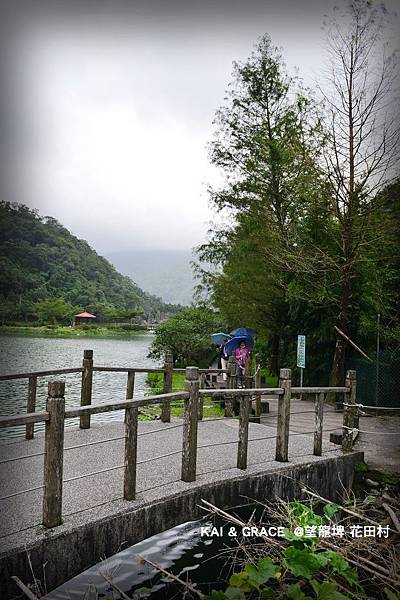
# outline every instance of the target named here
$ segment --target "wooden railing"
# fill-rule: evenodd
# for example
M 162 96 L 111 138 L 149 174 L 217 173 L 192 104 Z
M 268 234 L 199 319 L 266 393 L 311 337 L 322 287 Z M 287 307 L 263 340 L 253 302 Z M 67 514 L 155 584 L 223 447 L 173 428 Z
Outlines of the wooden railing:
M 125 409 L 125 446 L 123 498 L 130 501 L 136 498 L 136 485 L 138 429 L 138 412 L 140 407 L 156 404 L 165 409 L 173 400 L 183 400 L 184 405 L 183 426 L 181 458 L 181 480 L 187 482 L 196 481 L 197 449 L 210 446 L 197 446 L 198 423 L 201 418 L 201 404 L 203 396 L 216 394 L 224 396 L 227 405 L 237 397 L 240 403 L 238 439 L 232 443 L 237 443 L 237 468 L 243 470 L 247 469 L 247 457 L 249 440 L 248 436 L 250 405 L 253 399 L 265 394 L 279 397 L 278 407 L 275 454 L 275 461 L 284 462 L 289 461 L 290 411 L 292 393 L 307 392 L 316 396 L 315 406 L 314 455 L 322 455 L 322 443 L 324 400 L 327 393 L 343 393 L 347 396 L 344 406 L 342 451 L 351 451 L 353 446 L 353 429 L 356 425 L 356 375 L 354 371 L 348 372 L 344 387 L 320 387 L 298 388 L 291 386 L 291 369 L 281 369 L 278 388 L 237 388 L 231 370 L 228 389 L 210 390 L 200 390 L 201 370 L 196 367 L 186 367 L 185 389 L 175 393 L 170 392 L 140 399 L 133 399 L 134 382 L 132 374 L 139 369 L 123 369 L 128 372 L 127 399 L 95 405 L 87 403 L 91 380 L 88 372 L 104 367 L 91 368 L 89 362 L 83 365 L 82 388 L 85 402 L 79 406 L 65 409 L 65 381 L 49 381 L 46 411 L 0 417 L 0 428 L 45 422 L 44 459 L 44 480 L 43 491 L 43 526 L 54 527 L 62 523 L 63 464 L 64 450 L 64 419 L 70 417 L 79 417 L 81 425 L 90 422 L 90 415 Z M 150 372 L 167 372 L 163 369 L 151 369 Z M 17 492 L 0 500 L 24 493 Z M 172 455 L 178 452 L 172 452 L 160 458 Z M 166 376 L 167 386 L 172 385 Z M 84 361 L 92 358 L 86 354 Z M 105 472 L 117 467 L 100 471 Z
M 82 367 L 61 369 L 56 369 L 5 375 L 0 375 L 0 382 L 21 379 L 28 379 L 27 404 L 26 411 L 29 415 L 36 412 L 37 386 L 38 378 L 59 375 L 82 373 L 81 390 L 81 407 L 92 405 L 93 373 L 98 372 L 104 372 L 127 373 L 126 399 L 133 399 L 136 373 L 162 373 L 164 378 L 163 387 L 164 394 L 172 393 L 172 386 L 173 372 L 185 372 L 185 369 L 173 369 L 173 358 L 171 353 L 166 353 L 163 367 L 129 367 L 107 366 L 95 366 L 93 359 L 93 350 L 84 350 Z M 170 401 L 166 400 L 161 406 L 161 422 L 170 423 L 171 413 Z M 91 422 L 90 416 L 95 413 L 86 412 L 80 415 L 80 429 L 89 429 Z M 34 424 L 41 421 L 29 420 L 26 425 L 25 439 L 34 439 Z M 222 373 L 227 372 L 219 369 L 200 369 L 200 373 L 204 374 L 211 373 Z

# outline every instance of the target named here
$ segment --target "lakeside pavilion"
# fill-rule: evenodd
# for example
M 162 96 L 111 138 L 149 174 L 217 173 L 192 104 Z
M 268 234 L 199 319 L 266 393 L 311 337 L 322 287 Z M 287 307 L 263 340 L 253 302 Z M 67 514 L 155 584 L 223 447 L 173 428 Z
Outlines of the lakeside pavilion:
M 75 314 L 74 317 L 73 326 L 77 325 L 75 324 L 90 323 L 94 318 L 95 320 L 96 316 L 90 313 L 86 312 L 82 312 L 82 313 Z M 79 321 L 76 320 L 79 319 Z

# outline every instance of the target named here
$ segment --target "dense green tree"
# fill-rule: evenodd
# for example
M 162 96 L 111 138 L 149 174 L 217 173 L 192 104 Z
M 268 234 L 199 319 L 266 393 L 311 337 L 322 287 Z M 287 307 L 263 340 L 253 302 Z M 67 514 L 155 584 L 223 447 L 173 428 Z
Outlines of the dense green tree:
M 209 362 L 215 357 L 216 352 L 209 335 L 224 329 L 225 325 L 221 315 L 203 306 L 204 307 L 191 307 L 183 309 L 156 327 L 156 336 L 152 344 L 149 355 L 153 358 L 162 358 L 167 351 L 173 352 L 174 362 L 184 366 L 192 364 L 200 364 L 204 366 L 209 366 Z
M 61 297 L 55 297 L 57 298 L 52 298 L 41 300 L 35 304 L 35 313 L 40 322 L 46 323 L 63 324 L 72 324 L 74 314 L 80 309 L 68 303 Z
M 386 114 L 381 112 L 392 64 L 388 63 L 381 73 L 382 88 L 363 89 L 361 77 L 370 75 L 362 58 L 377 40 L 373 35 L 365 47 L 354 47 L 362 64 L 349 62 L 355 79 L 346 83 L 345 76 L 337 71 L 337 91 L 341 90 L 344 110 L 349 110 L 349 94 L 343 94 L 346 84 L 352 89 L 353 132 L 349 139 L 349 123 L 343 115 L 335 116 L 330 104 L 332 123 L 326 119 L 326 113 L 307 96 L 297 80 L 287 77 L 282 58 L 266 36 L 261 40 L 252 56 L 243 64 L 236 64 L 227 103 L 216 115 L 217 130 L 210 154 L 211 160 L 226 175 L 223 187 L 210 191 L 212 204 L 226 216 L 223 225 L 214 227 L 209 242 L 198 248 L 199 260 L 213 264 L 213 269 L 197 268 L 204 287 L 210 292 L 212 300 L 232 326 L 244 324 L 255 327 L 267 342 L 271 359 L 271 371 L 277 372 L 280 358 L 287 366 L 294 365 L 296 334 L 307 334 L 308 361 L 315 379 L 326 381 L 334 357 L 330 380 L 337 386 L 343 379 L 344 346 L 335 339 L 334 324 L 360 343 L 370 348 L 375 342 L 377 312 L 382 313 L 385 323 L 398 319 L 397 262 L 387 259 L 391 252 L 399 252 L 395 203 L 396 187 L 390 188 L 391 202 L 375 192 L 382 188 L 393 155 L 395 125 L 391 120 L 386 129 L 379 133 L 379 123 L 385 123 Z M 361 0 L 351 7 L 355 37 L 349 37 L 343 51 L 345 56 L 355 42 L 366 43 L 365 36 L 376 28 L 370 8 Z M 371 122 L 366 97 L 375 116 Z M 344 152 L 354 145 L 351 156 Z M 385 156 L 389 145 L 392 155 Z
M 370 263 L 375 264 L 375 271 L 368 273 L 370 284 L 379 289 L 379 297 L 376 303 L 375 316 L 377 312 L 381 315 L 380 331 L 383 344 L 388 348 L 399 348 L 400 344 L 400 178 L 390 184 L 380 193 L 376 199 L 377 208 L 374 212 L 371 222 L 372 228 L 375 233 L 373 243 L 369 244 Z M 376 331 L 376 323 L 374 319 L 365 324 L 365 329 L 371 337 L 375 337 Z
M 310 296 L 310 290 L 305 291 L 308 284 L 313 286 L 326 270 L 326 257 L 322 251 L 318 257 L 303 249 L 312 236 L 321 236 L 321 231 L 328 231 L 335 226 L 326 216 L 328 203 L 326 186 L 317 166 L 321 130 L 315 105 L 305 94 L 298 81 L 288 77 L 280 54 L 265 35 L 250 58 L 245 64 L 236 64 L 228 104 L 218 112 L 216 122 L 218 129 L 216 137 L 211 146 L 211 161 L 225 172 L 226 178 L 223 188 L 211 191 L 211 198 L 217 209 L 230 211 L 230 227 L 215 230 L 210 241 L 199 248 L 199 259 L 223 266 L 223 271 L 200 272 L 211 291 L 213 300 L 233 325 L 246 324 L 254 327 L 269 340 L 272 358 L 271 369 L 276 373 L 279 363 L 279 354 L 287 354 L 288 325 L 290 321 L 291 299 L 300 294 Z M 316 297 L 325 312 L 330 310 L 327 303 Z M 300 272 L 303 282 L 298 277 L 296 287 L 293 282 Z M 304 332 L 295 329 L 289 334 Z M 307 221 L 309 230 L 303 225 Z

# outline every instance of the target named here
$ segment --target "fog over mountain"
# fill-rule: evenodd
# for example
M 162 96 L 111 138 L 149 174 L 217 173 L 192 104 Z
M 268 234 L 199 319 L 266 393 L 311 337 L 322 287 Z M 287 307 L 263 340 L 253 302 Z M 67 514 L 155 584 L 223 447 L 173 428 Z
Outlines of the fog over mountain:
M 128 276 L 144 290 L 161 298 L 168 303 L 189 305 L 191 301 L 195 283 L 190 263 L 192 256 L 191 251 L 179 250 L 130 250 L 107 253 L 106 257 L 116 268 L 121 273 Z

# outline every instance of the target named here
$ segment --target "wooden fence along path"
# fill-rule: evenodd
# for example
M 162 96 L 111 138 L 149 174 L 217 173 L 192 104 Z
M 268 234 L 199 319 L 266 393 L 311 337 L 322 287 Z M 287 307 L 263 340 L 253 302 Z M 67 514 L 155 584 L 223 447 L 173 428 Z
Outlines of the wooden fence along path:
M 162 368 L 115 367 L 93 366 L 93 350 L 85 350 L 82 367 L 71 369 L 61 369 L 0 376 L 0 381 L 28 378 L 27 414 L 0 417 L 0 428 L 25 425 L 27 430 L 25 436 L 27 440 L 34 438 L 34 423 L 45 422 L 43 498 L 43 526 L 50 528 L 62 524 L 62 512 L 64 443 L 64 419 L 71 417 L 79 417 L 81 430 L 90 428 L 91 415 L 125 409 L 125 445 L 123 499 L 133 501 L 136 495 L 138 424 L 139 408 L 151 405 L 161 406 L 161 422 L 168 423 L 171 419 L 171 401 L 182 400 L 184 405 L 182 447 L 181 479 L 186 482 L 196 481 L 197 441 L 198 423 L 203 417 L 203 403 L 205 395 L 221 397 L 225 400 L 225 417 L 232 418 L 234 405 L 238 401 L 240 408 L 237 447 L 237 468 L 243 470 L 247 469 L 248 437 L 251 404 L 255 399 L 256 415 L 261 415 L 261 396 L 265 394 L 278 397 L 275 461 L 286 462 L 290 459 L 288 455 L 291 398 L 293 394 L 307 393 L 315 396 L 315 421 L 313 454 L 321 457 L 325 396 L 329 393 L 345 394 L 343 425 L 342 450 L 346 452 L 352 451 L 358 412 L 356 401 L 356 371 L 348 371 L 344 387 L 291 387 L 291 369 L 281 369 L 278 388 L 261 388 L 259 369 L 251 376 L 251 364 L 246 367 L 243 388 L 238 388 L 238 375 L 236 362 L 231 358 L 227 370 L 190 367 L 183 369 L 173 369 L 172 354 L 167 354 Z M 81 406 L 65 409 L 65 381 L 49 381 L 46 411 L 35 413 L 37 377 L 82 372 L 81 397 Z M 126 399 L 98 404 L 92 404 L 92 390 L 93 374 L 98 371 L 127 372 Z M 162 394 L 134 400 L 135 375 L 137 373 L 163 373 L 164 387 Z M 227 373 L 227 385 L 225 389 L 202 389 L 204 377 L 210 373 Z M 184 391 L 172 392 L 172 372 L 185 372 Z

